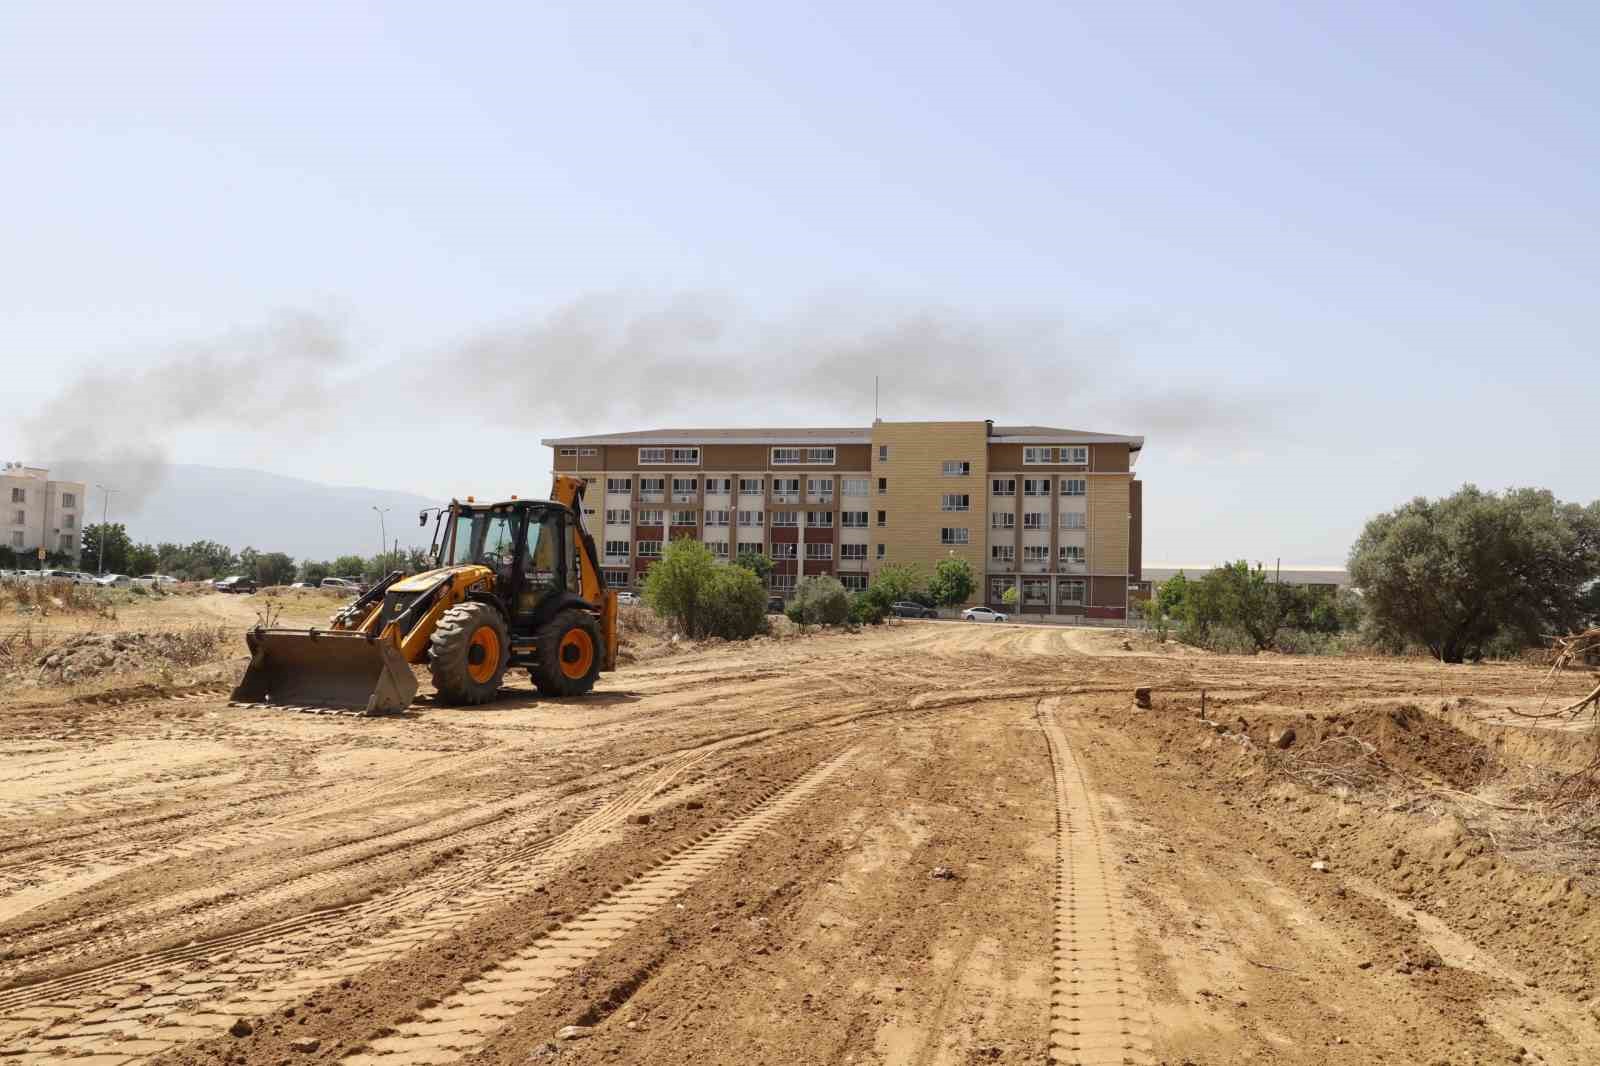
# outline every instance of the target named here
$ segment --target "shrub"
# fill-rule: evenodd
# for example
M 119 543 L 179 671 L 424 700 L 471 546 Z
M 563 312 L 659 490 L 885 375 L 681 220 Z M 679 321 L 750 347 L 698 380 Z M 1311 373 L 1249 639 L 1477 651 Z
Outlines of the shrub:
M 703 587 L 699 600 L 699 635 L 733 640 L 746 639 L 767 631 L 768 625 L 766 614 L 767 591 L 763 583 L 751 570 L 737 566 L 716 566 Z
M 700 610 L 702 594 L 708 585 L 716 565 L 714 557 L 707 545 L 690 538 L 680 538 L 671 542 L 665 549 L 661 558 L 650 569 L 643 584 L 643 598 L 658 614 L 676 623 L 690 637 L 700 636 Z
M 949 557 L 937 563 L 933 577 L 929 584 L 929 596 L 933 602 L 929 606 L 942 607 L 957 607 L 966 602 L 972 597 L 977 585 L 976 578 L 969 563 L 964 559 Z
M 799 584 L 794 597 L 786 611 L 791 620 L 804 625 L 844 625 L 849 621 L 851 604 L 849 595 L 840 582 L 834 577 L 823 575 L 815 575 L 806 578 Z
M 856 625 L 877 625 L 882 623 L 888 615 L 890 601 L 881 588 L 874 586 L 857 594 L 851 598 L 849 608 L 849 620 Z

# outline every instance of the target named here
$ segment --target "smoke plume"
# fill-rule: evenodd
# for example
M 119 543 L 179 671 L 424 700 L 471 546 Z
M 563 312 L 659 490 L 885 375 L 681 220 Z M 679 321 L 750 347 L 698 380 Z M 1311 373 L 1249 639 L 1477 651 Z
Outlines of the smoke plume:
M 173 437 L 182 430 L 209 425 L 259 429 L 292 414 L 297 417 L 324 409 L 331 402 L 330 374 L 346 357 L 346 346 L 339 325 L 325 317 L 299 310 L 279 314 L 259 328 L 237 331 L 218 338 L 175 346 L 142 368 L 95 368 L 80 376 L 23 423 L 23 435 L 28 454 L 41 462 L 59 459 L 96 464 L 114 463 L 118 470 L 119 504 L 136 508 L 163 478 Z M 57 476 L 71 476 L 69 467 Z

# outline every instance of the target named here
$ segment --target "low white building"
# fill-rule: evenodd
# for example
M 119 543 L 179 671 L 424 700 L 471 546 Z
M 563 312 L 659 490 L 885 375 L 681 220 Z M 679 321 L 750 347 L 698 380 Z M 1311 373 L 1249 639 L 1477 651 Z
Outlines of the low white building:
M 21 463 L 7 462 L 0 465 L 0 531 L 3 542 L 20 556 L 33 557 L 41 546 L 51 553 L 64 552 L 71 555 L 76 566 L 79 561 L 87 495 L 85 483 L 49 480 L 48 469 L 26 466 Z

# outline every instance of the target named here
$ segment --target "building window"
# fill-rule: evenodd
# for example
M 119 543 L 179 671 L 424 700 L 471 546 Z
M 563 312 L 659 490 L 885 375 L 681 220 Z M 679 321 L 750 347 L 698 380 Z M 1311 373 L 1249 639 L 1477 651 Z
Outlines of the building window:
M 808 560 L 831 561 L 833 557 L 833 545 L 829 543 L 807 543 L 805 547 L 805 556 Z
M 1088 465 L 1088 446 L 1073 446 L 1060 449 L 1060 463 L 1072 465 Z
M 942 476 L 970 476 L 970 461 L 947 460 L 942 463 Z
M 879 528 L 886 527 L 887 523 L 887 515 L 885 510 L 878 510 L 876 513 L 876 523 Z
M 730 493 L 732 484 L 731 478 L 708 478 L 705 482 L 705 493 L 709 495 L 725 495 Z
M 650 509 L 638 511 L 638 525 L 643 526 L 661 526 L 663 522 L 664 511 L 657 509 Z
M 69 493 L 63 493 L 61 499 L 61 504 L 64 509 L 75 508 L 76 500 L 75 494 Z
M 859 573 L 844 573 L 839 575 L 839 580 L 846 590 L 854 592 L 864 591 L 867 587 L 867 575 Z
M 889 458 L 889 446 L 885 444 L 880 444 L 878 448 L 878 462 L 886 462 Z
M 17 510 L 14 514 L 14 524 L 21 525 L 26 525 L 26 514 L 25 510 Z
M 727 558 L 729 554 L 729 545 L 725 540 L 709 541 L 708 545 L 714 557 L 723 558 Z
M 1014 545 L 1006 544 L 991 545 L 990 557 L 992 562 L 1007 564 L 1013 563 L 1015 558 Z
M 1010 512 L 991 512 L 991 528 L 996 529 L 1013 529 L 1015 525 L 1015 515 Z
M 840 544 L 840 560 L 865 560 L 867 556 L 867 544 Z
M 1049 557 L 1049 545 L 1024 545 L 1024 552 L 1023 557 L 1025 562 L 1047 562 Z
M 868 524 L 868 511 L 843 511 L 841 515 L 841 526 L 847 528 L 866 528 Z
M 692 527 L 698 525 L 697 515 L 695 511 L 691 510 L 674 510 L 671 514 L 672 525 L 677 526 L 688 526 Z
M 627 524 L 631 522 L 631 512 L 627 509 L 607 509 L 605 515 L 605 520 L 607 524 Z
M 941 498 L 941 511 L 968 511 L 970 507 L 970 496 L 966 494 L 943 494 Z
M 947 545 L 965 545 L 969 543 L 969 529 L 964 527 L 960 528 L 944 527 L 940 529 L 940 543 Z
M 1078 511 L 1068 511 L 1061 514 L 1061 524 L 1064 529 L 1082 530 L 1086 528 L 1086 513 Z
M 637 555 L 642 558 L 660 557 L 662 549 L 662 542 L 659 540 L 641 540 L 637 542 Z
M 638 453 L 638 463 L 643 464 L 664 464 L 667 460 L 667 450 L 663 448 L 639 448 Z
M 793 591 L 796 579 L 794 574 L 775 574 L 770 575 L 769 586 L 772 591 L 783 592 Z
M 611 588 L 625 588 L 628 584 L 628 572 L 625 570 L 604 570 L 604 579 L 607 586 Z
M 1023 528 L 1026 530 L 1038 530 L 1047 528 L 1046 520 L 1047 514 L 1040 512 L 1029 512 L 1024 514 Z
M 1024 479 L 1024 496 L 1047 496 L 1050 492 L 1050 479 Z
M 606 492 L 611 493 L 626 494 L 631 492 L 632 488 L 632 482 L 631 478 L 607 478 L 606 487 Z
M 576 457 L 578 453 L 577 449 L 573 447 L 563 447 L 559 449 L 559 455 L 562 457 Z
M 11 502 L 16 503 L 26 503 L 26 490 L 23 488 L 12 488 L 11 493 Z
M 21 531 L 16 531 L 11 534 L 11 546 L 15 549 L 20 549 L 23 547 L 24 535 Z
M 1086 598 L 1086 582 L 1081 579 L 1057 579 L 1057 605 L 1073 605 L 1080 606 L 1084 605 Z
M 614 557 L 624 559 L 628 558 L 630 550 L 629 542 L 625 540 L 619 541 L 613 541 L 607 540 L 604 546 L 604 554 L 608 557 Z
M 798 502 L 800 490 L 800 478 L 774 478 L 772 484 L 773 498 L 780 502 Z
M 739 481 L 739 491 L 741 495 L 750 495 L 759 496 L 764 494 L 763 481 L 761 478 L 741 478 Z
M 772 465 L 833 465 L 835 461 L 836 449 L 831 447 L 780 447 L 771 449 Z
M 886 556 L 886 545 L 880 542 L 876 546 L 876 559 L 879 561 L 883 561 Z
M 807 511 L 806 516 L 806 525 L 811 528 L 833 528 L 833 511 Z
M 1050 464 L 1054 462 L 1055 449 L 1049 447 L 1024 447 L 1024 465 Z
M 888 490 L 887 485 L 887 479 L 880 477 L 878 480 L 878 492 L 880 495 L 887 494 Z
M 775 542 L 771 547 L 771 558 L 778 561 L 793 560 L 797 558 L 798 545 L 794 542 Z
M 1022 578 L 1021 602 L 1026 605 L 1040 606 L 1049 604 L 1050 584 L 1050 579 L 1046 577 L 1040 578 Z
M 579 457 L 593 457 L 597 456 L 597 449 L 592 447 L 579 448 Z
M 649 500 L 661 500 L 665 490 L 665 478 L 641 478 L 639 482 L 639 489 L 641 498 Z
M 1016 496 L 1016 479 L 1012 478 L 992 479 L 991 487 L 992 495 L 1006 497 Z
M 771 515 L 771 527 L 798 527 L 798 511 L 774 511 Z
M 75 515 L 63 515 L 63 528 L 70 529 L 75 528 Z
M 707 510 L 705 513 L 705 526 L 710 527 L 728 527 L 731 513 L 727 510 Z
M 842 482 L 841 492 L 845 496 L 867 496 L 869 492 L 869 480 L 865 478 L 844 478 Z
M 1085 560 L 1085 548 L 1081 545 L 1059 545 L 1059 557 L 1061 562 L 1071 564 L 1083 564 Z
M 695 497 L 697 490 L 697 478 L 672 478 L 672 485 L 673 497 L 675 502 L 687 502 Z
M 764 512 L 759 510 L 739 510 L 738 515 L 738 525 L 742 527 L 759 527 L 764 525 Z
M 812 495 L 826 497 L 832 497 L 834 483 L 832 478 L 812 478 L 807 480 L 807 492 Z
M 1082 478 L 1066 478 L 1061 480 L 1061 494 L 1065 496 L 1085 496 L 1087 481 Z

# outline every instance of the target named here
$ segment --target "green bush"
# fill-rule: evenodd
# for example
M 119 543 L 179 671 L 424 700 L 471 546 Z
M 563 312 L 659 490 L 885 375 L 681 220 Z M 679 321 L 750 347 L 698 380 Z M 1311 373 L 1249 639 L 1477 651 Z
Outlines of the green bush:
M 707 546 L 693 538 L 679 538 L 667 546 L 661 559 L 652 566 L 645 579 L 643 590 L 645 603 L 692 638 L 719 637 L 726 639 L 745 639 L 767 630 L 765 611 L 767 596 L 764 584 L 753 571 L 742 566 L 718 565 Z
M 876 585 L 856 594 L 851 598 L 849 608 L 849 620 L 855 625 L 877 625 L 882 623 L 888 615 L 890 601 L 882 589 Z
M 766 612 L 767 588 L 751 570 L 737 566 L 716 566 L 700 595 L 699 635 L 732 640 L 746 639 L 768 631 Z
M 792 621 L 806 625 L 844 625 L 849 621 L 851 604 L 849 594 L 835 577 L 823 575 L 813 575 L 802 580 L 786 612 Z
M 971 598 L 977 587 L 977 580 L 970 565 L 966 560 L 954 557 L 948 557 L 937 564 L 933 577 L 929 584 L 929 598 L 932 602 L 926 606 L 954 608 L 964 604 Z

